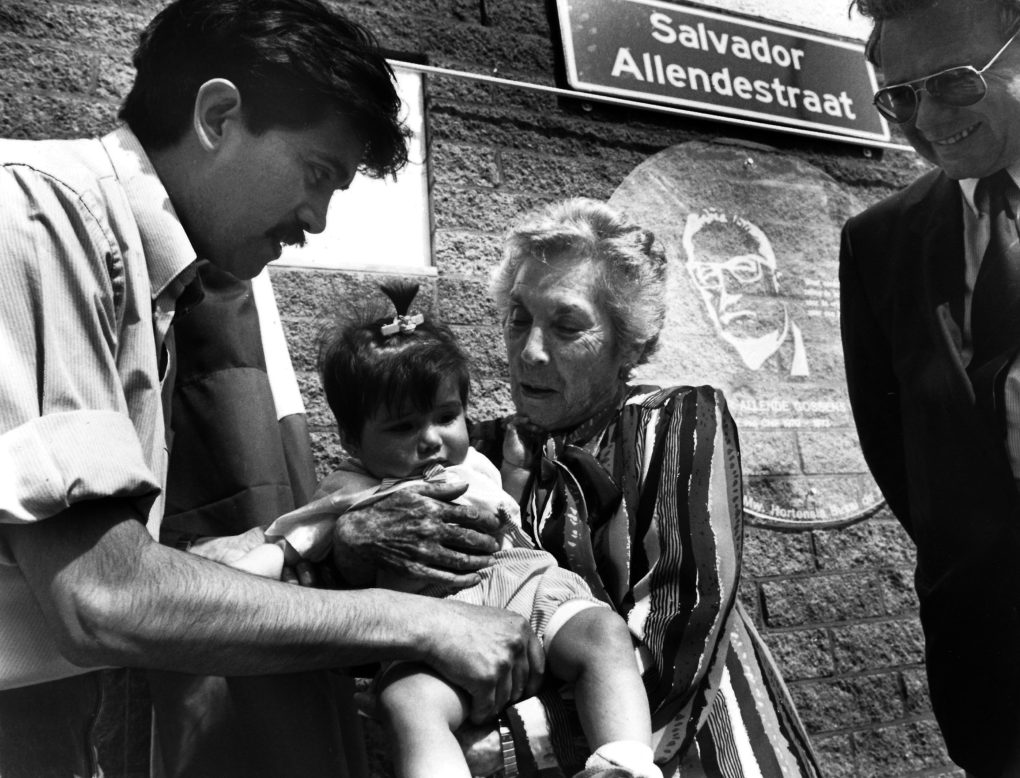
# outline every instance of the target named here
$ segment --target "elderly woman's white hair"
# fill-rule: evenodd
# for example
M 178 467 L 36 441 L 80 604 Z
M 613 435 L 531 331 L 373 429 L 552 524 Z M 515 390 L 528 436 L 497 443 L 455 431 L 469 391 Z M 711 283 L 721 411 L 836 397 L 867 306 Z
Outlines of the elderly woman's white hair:
M 664 249 L 651 232 L 633 223 L 624 215 L 601 201 L 583 198 L 574 198 L 548 205 L 527 214 L 510 229 L 504 239 L 503 259 L 492 273 L 490 289 L 503 322 L 510 311 L 509 295 L 520 267 L 527 259 L 552 264 L 590 261 L 596 268 L 596 304 L 605 310 L 613 326 L 617 348 L 631 349 L 639 356 L 627 369 L 648 361 L 657 346 L 659 333 L 665 321 L 666 261 Z

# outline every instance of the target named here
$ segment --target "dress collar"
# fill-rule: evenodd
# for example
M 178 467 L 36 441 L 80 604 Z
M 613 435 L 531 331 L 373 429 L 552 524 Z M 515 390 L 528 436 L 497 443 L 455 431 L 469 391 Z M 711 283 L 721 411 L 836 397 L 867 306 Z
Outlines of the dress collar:
M 618 413 L 621 405 L 629 394 L 630 388 L 627 384 L 621 383 L 618 387 L 613 400 L 586 420 L 574 427 L 566 430 L 560 430 L 549 433 L 546 453 L 551 459 L 554 455 L 549 449 L 550 445 L 555 449 L 555 456 L 559 454 L 565 445 L 572 445 L 582 448 L 593 450 L 598 447 L 604 432 Z

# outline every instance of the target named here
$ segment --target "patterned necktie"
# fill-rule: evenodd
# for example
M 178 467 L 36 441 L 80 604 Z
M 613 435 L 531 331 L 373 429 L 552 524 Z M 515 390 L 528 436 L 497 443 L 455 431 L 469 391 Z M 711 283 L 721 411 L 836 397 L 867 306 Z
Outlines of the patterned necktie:
M 990 237 L 976 280 L 971 305 L 971 337 L 974 353 L 968 370 L 974 387 L 978 405 L 998 423 L 1002 420 L 1001 390 L 1007 368 L 1020 344 L 1020 239 L 1018 235 L 1017 213 L 1020 206 L 1020 191 L 1007 172 L 1002 170 L 992 176 L 980 181 L 975 192 L 975 200 L 980 209 L 990 217 Z

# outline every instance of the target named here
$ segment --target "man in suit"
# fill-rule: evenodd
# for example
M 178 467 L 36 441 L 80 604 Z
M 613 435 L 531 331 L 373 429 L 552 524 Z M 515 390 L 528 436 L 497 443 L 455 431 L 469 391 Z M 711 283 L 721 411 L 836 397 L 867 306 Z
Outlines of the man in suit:
M 926 663 L 933 707 L 952 759 L 976 776 L 1020 775 L 1020 498 L 1020 361 L 1014 360 L 1020 343 L 1020 284 L 1009 272 L 1020 267 L 1016 220 L 1020 151 L 1020 1 L 1001 0 L 857 0 L 858 10 L 875 21 L 867 56 L 883 73 L 885 86 L 876 94 L 876 107 L 900 127 L 918 153 L 937 167 L 905 189 L 850 220 L 844 228 L 840 261 L 843 340 L 850 397 L 865 457 L 894 514 L 917 545 L 916 585 L 926 644 Z

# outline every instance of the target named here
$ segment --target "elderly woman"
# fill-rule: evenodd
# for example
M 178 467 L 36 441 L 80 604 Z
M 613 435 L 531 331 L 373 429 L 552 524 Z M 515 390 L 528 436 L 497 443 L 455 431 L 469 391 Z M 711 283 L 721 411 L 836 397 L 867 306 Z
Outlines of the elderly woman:
M 633 367 L 649 360 L 664 321 L 666 257 L 651 235 L 601 202 L 577 199 L 552 205 L 525 218 L 509 234 L 491 287 L 503 324 L 516 417 L 477 426 L 477 446 L 503 467 L 505 487 L 519 491 L 524 523 L 535 543 L 587 580 L 593 591 L 625 617 L 632 634 L 656 729 L 656 758 L 665 775 L 746 776 L 818 775 L 809 742 L 775 666 L 736 599 L 741 553 L 742 493 L 737 431 L 720 392 L 707 386 L 662 388 L 627 384 Z M 549 739 L 535 729 L 569 720 L 558 694 L 542 694 L 543 712 L 527 701 L 509 712 L 520 765 L 547 758 Z M 552 726 L 551 744 L 560 761 L 571 762 L 572 737 L 565 726 Z
M 729 778 L 819 775 L 810 744 L 775 666 L 737 600 L 742 528 L 742 491 L 737 432 L 721 394 L 710 387 L 630 386 L 630 373 L 652 355 L 665 317 L 666 257 L 652 235 L 600 202 L 575 198 L 526 216 L 507 236 L 503 260 L 494 273 L 493 292 L 503 324 L 516 415 L 475 425 L 473 443 L 501 467 L 505 489 L 519 499 L 524 525 L 534 542 L 587 581 L 595 593 L 622 614 L 629 625 L 652 711 L 656 760 L 665 775 Z M 367 565 L 394 568 L 461 585 L 487 554 L 480 525 L 463 527 L 414 518 L 403 526 L 366 509 L 356 519 L 336 524 L 334 554 L 339 569 Z M 506 778 L 559 766 L 568 775 L 585 762 L 586 748 L 568 696 L 549 686 L 538 696 L 507 709 L 501 729 Z

